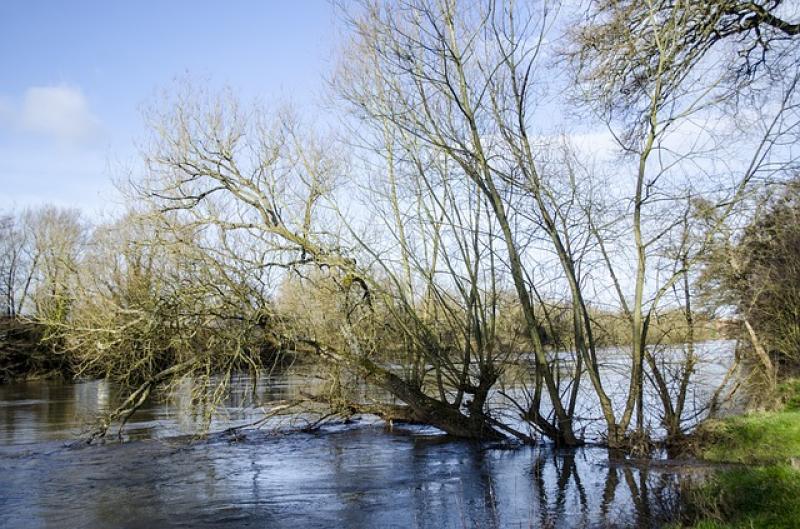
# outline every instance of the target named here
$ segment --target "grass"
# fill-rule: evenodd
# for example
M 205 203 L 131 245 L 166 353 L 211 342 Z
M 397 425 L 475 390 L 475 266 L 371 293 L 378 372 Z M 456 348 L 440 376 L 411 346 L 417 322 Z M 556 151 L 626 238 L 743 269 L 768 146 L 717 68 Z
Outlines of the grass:
M 696 434 L 696 454 L 706 460 L 723 463 L 735 463 L 744 465 L 719 472 L 701 484 L 691 488 L 686 495 L 687 518 L 690 522 L 682 527 L 697 529 L 800 529 L 800 470 L 796 467 L 800 457 L 800 380 L 793 380 L 781 386 L 781 394 L 785 407 L 782 411 L 754 413 L 706 423 Z
M 797 529 L 800 524 L 800 472 L 787 465 L 771 465 L 763 467 L 743 467 L 720 472 L 704 484 L 689 493 L 689 516 L 696 521 L 690 527 L 697 529 Z
M 711 422 L 704 425 L 698 434 L 701 439 L 698 454 L 703 459 L 716 462 L 753 464 L 764 465 L 789 462 L 793 458 L 800 458 L 800 411 L 787 411 L 755 413 Z
M 784 404 L 784 411 L 800 411 L 800 378 L 792 379 L 780 385 L 778 389 L 780 397 Z

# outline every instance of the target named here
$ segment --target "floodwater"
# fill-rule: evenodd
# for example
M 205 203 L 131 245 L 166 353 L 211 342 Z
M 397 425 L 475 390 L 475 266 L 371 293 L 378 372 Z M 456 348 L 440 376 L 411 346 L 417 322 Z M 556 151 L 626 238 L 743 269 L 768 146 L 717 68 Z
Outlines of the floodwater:
M 197 431 L 199 418 L 179 395 L 147 404 L 128 424 L 125 441 L 90 446 L 77 441 L 97 416 L 119 398 L 106 383 L 97 381 L 72 384 L 39 381 L 0 386 L 0 528 L 130 528 L 203 527 L 316 528 L 659 528 L 674 520 L 680 509 L 680 488 L 690 474 L 665 462 L 641 465 L 611 458 L 607 450 L 595 447 L 559 451 L 546 443 L 534 448 L 460 442 L 429 428 L 405 427 L 389 431 L 381 424 L 364 418 L 348 425 L 331 425 L 313 433 L 278 434 L 270 430 L 213 434 L 201 439 L 186 435 Z M 235 391 L 212 424 L 212 432 L 253 419 L 259 413 L 245 404 L 244 392 Z M 290 398 L 305 382 L 287 375 L 260 380 L 256 398 L 267 402 Z

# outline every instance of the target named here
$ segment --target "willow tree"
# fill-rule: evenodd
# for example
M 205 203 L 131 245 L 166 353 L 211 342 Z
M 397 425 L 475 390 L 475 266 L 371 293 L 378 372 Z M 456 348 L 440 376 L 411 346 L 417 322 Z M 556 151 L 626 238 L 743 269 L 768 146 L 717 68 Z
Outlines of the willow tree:
M 366 143 L 361 146 L 367 164 L 360 170 L 366 177 L 361 187 L 365 205 L 371 212 L 367 226 L 359 233 L 343 214 L 339 217 L 374 263 L 378 274 L 386 277 L 385 287 L 377 283 L 372 290 L 390 299 L 393 315 L 400 320 L 407 365 L 413 372 L 411 378 L 421 387 L 429 384 L 439 400 L 472 416 L 484 416 L 496 427 L 529 442 L 530 437 L 498 419 L 499 408 L 496 401 L 490 403 L 490 396 L 507 367 L 520 358 L 519 336 L 510 317 L 512 305 L 505 294 L 508 278 L 502 263 L 504 256 L 498 227 L 485 196 L 462 172 L 457 163 L 420 143 L 415 137 L 390 127 L 387 122 L 378 122 L 373 130 L 375 143 Z M 362 138 L 367 132 L 361 127 Z
M 681 278 L 687 278 L 711 233 L 685 243 L 679 252 L 669 250 L 685 228 L 685 213 L 692 196 L 710 197 L 723 208 L 733 208 L 755 176 L 771 166 L 774 157 L 788 155 L 780 145 L 793 130 L 796 68 L 788 54 L 779 52 L 772 68 L 781 65 L 782 82 L 736 90 L 728 69 L 708 69 L 708 63 L 718 58 L 713 46 L 686 44 L 699 38 L 695 21 L 699 11 L 689 3 L 594 3 L 589 17 L 575 19 L 577 84 L 623 153 L 617 178 L 601 197 L 582 196 L 584 228 L 595 234 L 594 252 L 606 266 L 619 307 L 631 325 L 631 365 L 627 373 L 628 387 L 620 407 L 606 391 L 602 367 L 597 359 L 593 324 L 580 262 L 587 254 L 572 247 L 577 231 L 565 222 L 573 203 L 558 193 L 569 170 L 557 174 L 545 162 L 548 150 L 541 145 L 548 114 L 535 112 L 551 73 L 542 60 L 553 14 L 552 6 L 499 2 L 474 3 L 420 1 L 399 2 L 364 1 L 348 15 L 352 36 L 338 84 L 339 93 L 364 123 L 376 130 L 413 138 L 416 150 L 426 150 L 453 162 L 487 200 L 503 241 L 506 265 L 524 315 L 536 362 L 536 372 L 552 407 L 552 417 L 542 416 L 539 399 L 524 416 L 550 437 L 565 444 L 576 444 L 572 415 L 538 332 L 543 324 L 535 309 L 530 253 L 526 262 L 525 241 L 542 236 L 548 243 L 546 250 L 556 257 L 574 315 L 573 334 L 580 363 L 571 386 L 576 389 L 585 368 L 606 424 L 609 445 L 624 445 L 635 416 L 637 437 L 645 437 L 645 361 L 658 379 L 658 363 L 648 356 L 648 329 L 660 306 Z M 732 118 L 732 93 L 744 94 L 762 103 L 761 112 Z M 630 245 L 617 245 L 610 233 L 628 230 L 632 234 Z M 631 252 L 633 267 L 611 257 L 612 249 Z M 744 170 L 719 166 L 732 160 L 740 161 Z M 688 133 L 696 139 L 680 144 Z M 706 180 L 692 182 L 687 174 Z M 656 384 L 663 395 L 666 384 Z
M 48 324 L 55 319 L 60 324 L 68 317 L 71 302 L 75 295 L 76 258 L 82 249 L 82 226 L 77 223 L 77 213 L 49 206 L 45 206 L 0 216 L 0 307 L 4 338 L 0 347 L 3 365 L 2 376 L 9 379 L 35 373 L 56 373 L 67 375 L 70 371 L 70 358 L 61 350 L 57 326 Z
M 285 113 L 270 114 L 259 108 L 242 109 L 234 98 L 193 92 L 177 96 L 150 114 L 153 137 L 147 152 L 148 174 L 135 184 L 136 196 L 151 215 L 158 242 L 177 249 L 187 241 L 196 248 L 197 266 L 217 271 L 204 282 L 221 300 L 233 295 L 230 290 L 240 289 L 248 296 L 272 301 L 267 308 L 270 326 L 278 347 L 355 374 L 407 405 L 409 417 L 463 438 L 500 439 L 500 429 L 528 440 L 528 436 L 502 423 L 486 411 L 487 397 L 500 369 L 496 359 L 506 354 L 493 334 L 496 301 L 492 290 L 497 277 L 482 258 L 494 237 L 480 230 L 491 229 L 474 195 L 451 186 L 442 166 L 432 168 L 429 176 L 403 188 L 414 195 L 409 202 L 399 200 L 399 183 L 390 177 L 369 198 L 380 223 L 358 228 L 358 216 L 347 216 L 353 201 L 336 201 L 355 190 L 340 183 L 349 167 L 336 144 L 310 133 Z M 295 275 L 308 295 L 315 291 L 310 282 L 325 283 L 325 299 L 310 297 L 287 319 L 275 302 L 283 297 L 278 288 Z M 254 311 L 232 305 L 218 309 L 231 318 Z M 419 217 L 411 226 L 401 209 L 412 203 Z M 459 219 L 447 215 L 461 215 L 462 200 L 472 200 L 469 214 Z M 390 351 L 407 355 L 397 368 Z M 412 246 L 419 244 L 427 257 L 420 257 Z
M 364 2 L 349 16 L 354 36 L 348 49 L 339 84 L 339 93 L 365 120 L 414 139 L 418 149 L 433 152 L 457 165 L 461 176 L 475 186 L 487 202 L 498 228 L 507 269 L 523 314 L 536 360 L 535 374 L 552 408 L 549 412 L 536 397 L 523 415 L 545 434 L 560 443 L 573 444 L 580 442 L 573 431 L 571 405 L 566 403 L 539 333 L 545 322 L 536 312 L 534 294 L 537 286 L 530 281 L 533 265 L 526 261 L 526 240 L 541 232 L 548 241 L 547 251 L 556 255 L 575 312 L 574 332 L 579 361 L 572 383 L 576 391 L 584 368 L 599 398 L 609 431 L 616 432 L 616 419 L 599 374 L 587 302 L 583 294 L 569 238 L 562 230 L 564 216 L 548 179 L 538 170 L 543 149 L 533 138 L 545 128 L 535 111 L 539 89 L 545 84 L 540 55 L 553 16 L 548 5 L 534 7 L 507 2 L 474 3 L 417 1 L 409 2 Z M 527 226 L 528 233 L 520 233 L 520 225 Z
M 758 177 L 777 178 L 794 164 L 796 158 L 785 146 L 796 138 L 798 120 L 797 105 L 798 57 L 796 25 L 782 18 L 781 2 L 754 2 L 651 0 L 643 2 L 592 2 L 589 14 L 573 29 L 570 55 L 575 69 L 577 90 L 609 130 L 622 155 L 621 171 L 627 171 L 631 185 L 622 217 L 632 233 L 631 246 L 636 263 L 631 275 L 632 296 L 618 288 L 619 300 L 630 320 L 634 374 L 621 425 L 627 427 L 636 411 L 637 429 L 643 429 L 644 365 L 646 360 L 656 369 L 647 349 L 649 327 L 667 293 L 690 275 L 692 266 L 698 262 L 721 227 L 720 223 L 709 226 L 697 237 L 687 240 L 679 234 L 686 229 L 685 216 L 692 200 L 705 199 L 718 211 L 717 219 L 729 218 Z M 684 240 L 678 252 L 664 252 L 675 240 Z M 675 414 L 669 399 L 664 399 L 665 412 Z M 623 268 L 606 260 L 610 270 Z

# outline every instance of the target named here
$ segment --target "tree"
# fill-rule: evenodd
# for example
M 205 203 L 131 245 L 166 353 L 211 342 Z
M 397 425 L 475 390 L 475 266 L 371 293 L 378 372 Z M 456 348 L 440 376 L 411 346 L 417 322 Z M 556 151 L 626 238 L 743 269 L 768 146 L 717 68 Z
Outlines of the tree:
M 138 198 L 148 201 L 151 213 L 160 219 L 157 234 L 172 245 L 185 243 L 178 230 L 191 230 L 203 255 L 203 267 L 216 270 L 247 292 L 260 285 L 275 289 L 275 281 L 291 274 L 327 280 L 335 305 L 318 328 L 299 325 L 286 325 L 279 334 L 282 348 L 296 351 L 358 374 L 408 405 L 415 419 L 434 425 L 452 434 L 469 438 L 500 438 L 498 421 L 483 412 L 487 394 L 496 377 L 493 360 L 484 354 L 496 341 L 481 345 L 477 355 L 469 352 L 476 340 L 460 329 L 475 329 L 474 324 L 495 309 L 477 307 L 475 256 L 467 268 L 474 276 L 462 279 L 452 271 L 449 277 L 461 300 L 432 282 L 428 265 L 411 262 L 412 253 L 404 249 L 405 271 L 400 274 L 393 261 L 345 220 L 339 229 L 331 222 L 345 218 L 332 201 L 335 179 L 340 168 L 332 145 L 303 132 L 299 125 L 284 113 L 271 121 L 257 109 L 244 113 L 234 99 L 205 98 L 202 93 L 179 96 L 166 110 L 153 115 L 154 142 L 148 156 L 149 176 L 135 185 Z M 398 340 L 408 345 L 410 373 L 398 372 L 386 365 L 380 351 Z M 421 297 L 411 294 L 410 274 L 423 281 L 427 292 Z M 426 372 L 433 361 L 437 393 L 428 394 Z M 460 345 L 468 359 L 456 366 L 451 355 Z M 473 247 L 461 249 L 463 259 L 482 249 Z M 313 311 L 324 309 L 312 298 L 305 305 Z M 479 369 L 477 385 L 471 384 L 473 366 Z M 472 243 L 454 227 L 461 244 Z M 328 204 L 336 217 L 327 216 L 322 204 Z M 448 327 L 458 333 L 442 340 Z M 433 235 L 433 246 L 437 245 L 443 230 Z M 473 396 L 468 406 L 463 398 L 465 392 Z M 389 201 L 386 206 L 397 209 L 399 203 Z M 386 229 L 397 229 L 398 225 L 391 221 Z M 454 399 L 448 395 L 451 390 L 459 393 Z M 410 242 L 401 237 L 401 247 Z
M 667 293 L 691 272 L 722 225 L 709 226 L 700 237 L 682 238 L 677 234 L 690 228 L 684 220 L 693 200 L 702 197 L 719 210 L 719 219 L 727 218 L 747 194 L 758 176 L 776 177 L 796 162 L 792 151 L 783 147 L 797 135 L 797 89 L 798 74 L 796 33 L 791 24 L 777 17 L 778 3 L 650 1 L 643 2 L 594 2 L 587 18 L 572 31 L 574 47 L 568 55 L 573 62 L 578 90 L 611 132 L 629 166 L 634 186 L 626 201 L 629 213 L 621 216 L 633 234 L 632 249 L 636 265 L 632 278 L 634 293 L 630 300 L 619 290 L 620 303 L 631 320 L 634 375 L 621 423 L 627 428 L 635 408 L 638 431 L 643 428 L 645 362 L 656 368 L 647 349 L 649 327 Z M 672 401 L 662 394 L 666 417 L 674 414 Z M 674 240 L 685 240 L 682 250 L 665 252 Z M 694 183 L 685 175 L 695 175 Z
M 792 376 L 798 368 L 800 345 L 797 308 L 799 276 L 796 256 L 798 241 L 798 224 L 800 208 L 798 201 L 798 185 L 795 179 L 755 198 L 755 211 L 739 229 L 729 223 L 723 237 L 719 237 L 706 259 L 701 283 L 705 300 L 714 310 L 738 319 L 740 323 L 740 341 L 748 355 L 750 370 L 759 375 L 751 386 L 760 387 L 759 380 L 766 382 L 766 390 L 757 401 L 766 405 L 775 395 L 776 386 L 781 379 Z
M 738 312 L 747 319 L 764 339 L 765 346 L 775 357 L 782 376 L 786 376 L 796 371 L 800 357 L 800 269 L 798 261 L 800 246 L 800 198 L 798 182 L 794 180 L 782 188 L 746 229 L 741 240 L 734 251 L 740 255 L 742 264 L 739 274 L 728 278 L 730 287 L 736 294 Z
M 51 206 L 45 206 L 39 209 L 26 211 L 23 219 L 31 238 L 35 264 L 33 268 L 32 287 L 33 314 L 38 321 L 44 322 L 49 326 L 55 326 L 67 320 L 72 303 L 75 299 L 74 288 L 80 255 L 84 247 L 87 227 L 77 210 L 61 209 Z
M 35 253 L 30 234 L 23 222 L 25 217 L 12 213 L 0 216 L 0 295 L 2 299 L 0 306 L 4 315 L 13 318 L 21 315 L 29 302 L 31 282 L 38 263 L 38 257 Z

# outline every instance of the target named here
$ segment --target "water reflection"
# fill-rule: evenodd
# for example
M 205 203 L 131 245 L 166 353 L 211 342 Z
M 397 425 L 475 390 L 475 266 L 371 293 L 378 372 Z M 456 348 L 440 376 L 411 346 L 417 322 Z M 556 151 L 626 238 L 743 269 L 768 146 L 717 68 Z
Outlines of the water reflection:
M 125 395 L 103 380 L 96 380 L 74 384 L 55 381 L 32 381 L 0 385 L 0 446 L 29 443 L 45 440 L 74 439 L 83 435 L 95 425 L 99 416 L 120 404 Z M 201 431 L 207 410 L 191 404 L 191 385 L 186 382 L 168 395 L 159 395 L 140 408 L 126 426 L 123 436 L 128 440 L 172 437 L 180 435 L 190 435 Z M 301 387 L 308 388 L 308 382 L 299 375 L 284 375 L 272 378 L 265 376 L 258 379 L 254 388 L 249 377 L 238 377 L 232 383 L 230 393 L 222 405 L 216 408 L 211 430 L 219 429 L 259 418 L 262 414 L 257 404 L 297 397 Z
M 4 527 L 288 527 L 415 527 L 419 528 L 592 527 L 659 527 L 671 518 L 677 496 L 678 476 L 608 463 L 605 450 L 591 448 L 558 452 L 546 448 L 494 449 L 417 433 L 388 433 L 374 426 L 319 435 L 298 434 L 282 438 L 256 434 L 236 443 L 221 439 L 186 445 L 163 441 L 142 441 L 119 445 L 65 449 L 2 459 L 0 466 L 0 524 Z
M 378 425 L 358 424 L 353 427 L 331 427 L 318 434 L 271 435 L 265 432 L 251 432 L 242 440 L 223 435 L 192 443 L 172 437 L 193 427 L 192 414 L 185 411 L 178 400 L 151 404 L 134 420 L 135 442 L 89 447 L 64 443 L 117 398 L 112 389 L 99 382 L 72 385 L 42 382 L 0 387 L 0 527 L 28 528 L 283 527 L 478 528 L 507 528 L 662 527 L 676 512 L 681 477 L 667 468 L 655 472 L 610 460 L 604 449 L 558 450 L 546 447 L 512 449 L 455 441 L 428 429 L 400 429 L 389 433 Z M 258 396 L 267 400 L 291 397 L 299 383 L 283 378 L 259 382 Z M 248 415 L 249 397 L 236 391 L 224 413 L 237 421 Z
M 714 393 L 722 382 L 734 358 L 735 340 L 714 340 L 695 344 L 694 353 L 695 357 L 682 416 L 682 425 L 687 431 L 706 415 Z M 598 355 L 601 368 L 600 378 L 617 417 L 621 416 L 627 403 L 630 371 L 630 351 L 626 348 L 615 347 L 599 350 Z M 573 422 L 575 429 L 586 440 L 598 442 L 604 438 L 606 425 L 601 413 L 599 400 L 587 373 L 584 372 L 579 389 Z M 674 345 L 650 346 L 650 351 L 660 368 L 664 382 L 673 398 L 672 407 L 676 405 L 674 398 L 679 393 L 687 351 L 684 346 Z M 644 390 L 644 426 L 656 439 L 666 435 L 663 420 L 663 403 L 653 383 L 647 383 Z M 564 374 L 573 373 L 574 367 L 570 360 L 562 359 L 561 368 Z M 508 393 L 525 402 L 518 388 L 512 388 Z M 544 409 L 548 412 L 552 408 L 546 394 L 542 396 Z M 648 366 L 647 375 L 651 372 Z
M 74 384 L 34 381 L 20 384 L 0 385 L 0 445 L 27 443 L 42 439 L 49 440 L 74 438 L 91 427 L 98 416 L 121 402 L 121 395 L 103 380 Z M 258 404 L 277 400 L 298 398 L 301 390 L 313 392 L 311 385 L 320 383 L 319 379 L 296 372 L 272 377 L 262 376 L 254 382 L 248 377 L 233 378 L 226 402 L 217 411 L 211 429 L 223 429 L 234 424 L 260 419 Z M 135 414 L 126 427 L 125 435 L 129 439 L 162 438 L 195 433 L 201 429 L 206 410 L 191 406 L 191 389 L 188 381 L 167 397 L 149 402 Z M 697 360 L 684 411 L 685 426 L 689 426 L 702 417 L 731 360 L 732 342 L 716 341 L 697 345 Z M 627 398 L 627 373 L 629 361 L 624 350 L 608 349 L 603 352 L 603 382 L 619 416 Z M 597 398 L 590 383 L 585 379 L 579 389 L 575 422 L 576 428 L 587 440 L 601 440 L 604 432 L 604 422 L 600 416 Z M 661 403 L 657 394 L 649 385 L 645 395 L 645 423 L 656 437 L 664 435 L 660 417 Z M 679 363 L 683 351 L 679 346 L 660 350 L 658 358 L 664 364 Z M 505 392 L 525 403 L 522 387 L 508 387 Z M 667 378 L 673 393 L 677 393 L 674 380 Z M 372 390 L 368 397 L 381 398 L 385 396 Z M 496 394 L 490 397 L 503 404 L 508 404 Z M 523 424 L 514 424 L 519 430 L 527 427 Z M 543 406 L 547 407 L 546 394 Z

